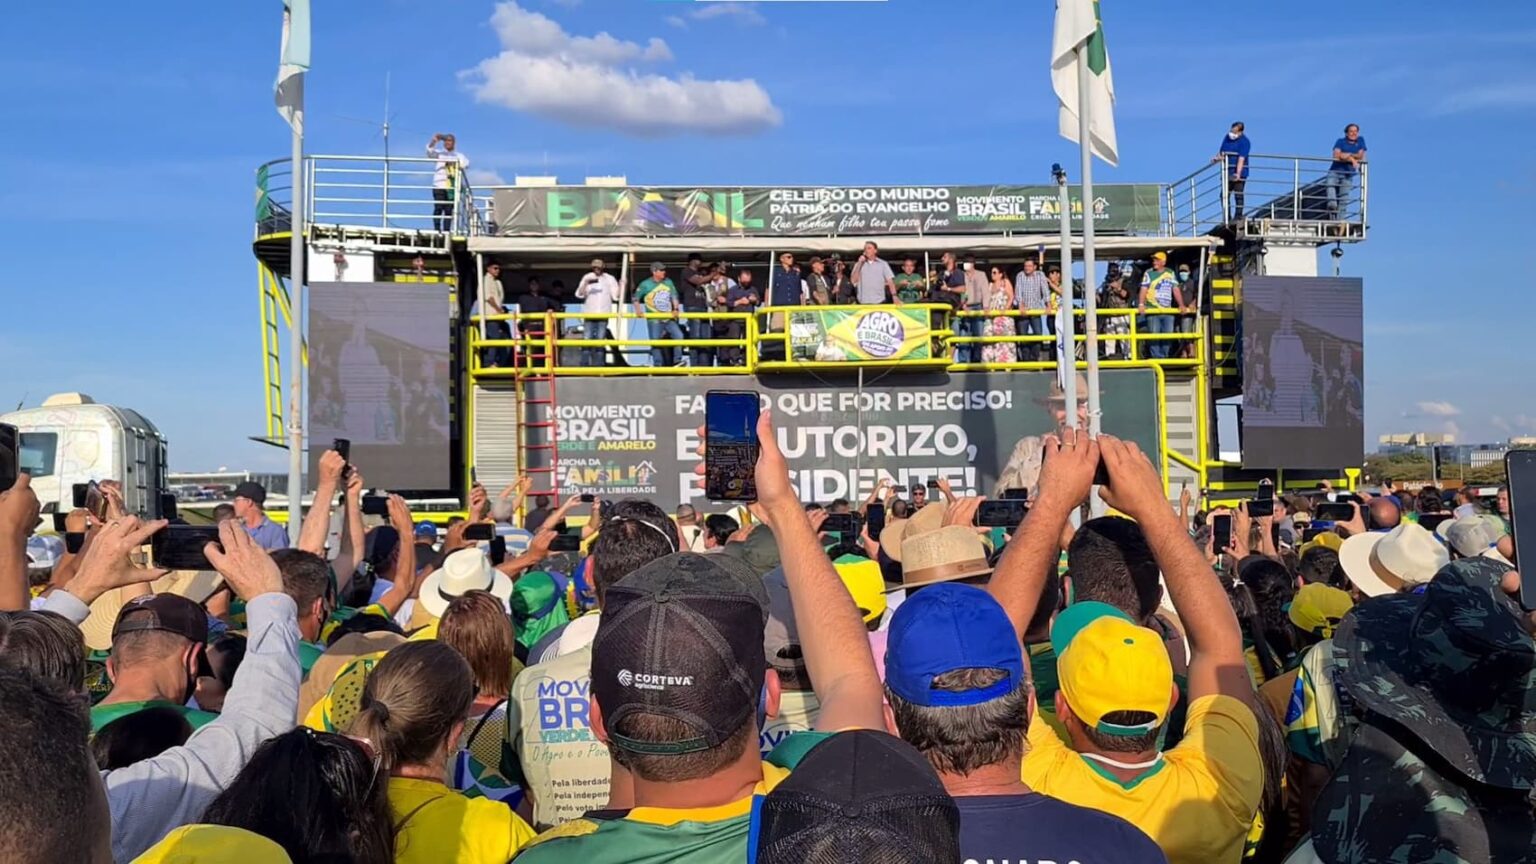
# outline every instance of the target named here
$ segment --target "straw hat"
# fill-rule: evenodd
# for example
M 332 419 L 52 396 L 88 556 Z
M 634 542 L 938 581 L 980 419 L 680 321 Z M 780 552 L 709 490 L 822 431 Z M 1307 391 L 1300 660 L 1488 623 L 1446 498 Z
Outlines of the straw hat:
M 893 561 L 902 563 L 904 545 L 907 540 L 918 535 L 936 530 L 942 527 L 947 511 L 947 504 L 943 502 L 930 502 L 906 520 L 894 520 L 881 533 L 879 540 L 881 550 Z
M 512 592 L 512 583 L 509 577 L 493 568 L 485 553 L 476 546 L 453 552 L 444 559 L 442 566 L 427 577 L 422 583 L 416 605 L 434 617 L 440 617 L 452 600 L 472 590 L 487 590 L 507 605 Z
M 1350 582 L 1366 596 L 1371 597 L 1394 594 L 1406 587 L 1429 582 L 1439 570 L 1449 563 L 1449 552 L 1435 537 L 1433 533 L 1415 523 L 1405 522 L 1388 532 L 1369 532 L 1352 536 L 1344 541 L 1339 550 L 1340 562 Z
M 986 548 L 973 529 L 963 526 L 948 526 L 906 537 L 904 543 L 903 584 L 887 589 L 891 591 L 991 574 L 992 569 L 987 560 Z
M 110 649 L 112 629 L 123 606 L 142 592 L 119 588 L 107 591 L 91 604 L 89 616 L 79 625 L 86 645 L 90 650 L 103 651 Z M 202 604 L 223 585 L 223 577 L 213 571 L 173 571 L 151 583 L 148 593 L 179 595 Z

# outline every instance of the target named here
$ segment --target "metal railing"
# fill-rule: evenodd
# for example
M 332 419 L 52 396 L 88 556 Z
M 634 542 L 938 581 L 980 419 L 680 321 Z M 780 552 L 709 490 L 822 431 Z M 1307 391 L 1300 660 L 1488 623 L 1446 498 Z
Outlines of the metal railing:
M 305 157 L 303 166 L 304 214 L 306 222 L 348 229 L 449 233 L 461 237 L 483 229 L 484 219 L 469 183 L 462 173 L 455 175 L 456 184 L 451 200 L 440 200 L 434 195 L 433 178 L 437 160 L 429 157 L 384 157 L 317 154 Z M 286 231 L 291 227 L 292 197 L 295 185 L 290 159 L 278 159 L 264 164 L 257 169 L 256 233 L 258 237 Z
M 1248 157 L 1247 178 L 1238 183 L 1223 161 L 1219 159 L 1167 186 L 1165 217 L 1170 235 L 1199 235 L 1230 225 L 1239 237 L 1358 242 L 1366 237 L 1368 204 L 1368 164 L 1361 164 L 1355 173 L 1333 172 L 1331 157 L 1305 157 L 1256 154 Z
M 962 336 L 965 320 L 1053 320 L 1055 314 L 1042 310 L 956 311 L 934 306 L 930 356 L 894 360 L 829 362 L 791 357 L 789 328 L 774 318 L 805 307 L 763 308 L 751 313 L 651 313 L 639 316 L 626 310 L 611 315 L 579 313 L 511 313 L 469 316 L 464 322 L 472 378 L 511 378 L 531 374 L 606 376 L 742 374 L 777 371 L 854 369 L 861 367 L 899 367 L 958 371 L 1056 368 L 1054 327 L 1040 336 L 1016 332 Z M 1195 314 L 1155 308 L 1142 313 L 1135 309 L 1098 309 L 1100 356 L 1108 368 L 1147 367 L 1194 367 L 1203 362 L 1206 320 Z M 595 320 L 618 323 L 679 322 L 682 339 L 647 329 L 632 338 L 590 338 L 566 334 L 565 326 Z M 741 336 L 690 338 L 686 324 L 697 321 L 739 323 Z M 1081 363 L 1085 358 L 1084 309 L 1075 309 L 1075 359 Z M 627 358 L 635 352 L 663 352 L 662 364 L 628 365 Z M 987 359 L 986 346 L 1007 346 L 1016 349 L 1013 358 Z M 964 346 L 976 346 L 979 359 L 960 363 L 959 353 Z M 1166 319 L 1167 331 L 1152 329 L 1154 315 Z M 893 307 L 838 306 L 833 308 L 852 311 Z M 611 363 L 615 355 L 626 358 L 626 363 Z M 534 320 L 543 327 L 527 327 Z

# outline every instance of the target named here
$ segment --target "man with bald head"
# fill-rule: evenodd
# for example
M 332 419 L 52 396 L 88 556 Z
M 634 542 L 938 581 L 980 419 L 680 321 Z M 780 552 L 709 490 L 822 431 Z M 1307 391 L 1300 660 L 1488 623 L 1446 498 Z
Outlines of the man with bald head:
M 1369 520 L 1368 525 L 1371 531 L 1389 531 L 1397 527 L 1401 521 L 1401 510 L 1394 500 L 1387 497 L 1375 497 L 1368 502 Z

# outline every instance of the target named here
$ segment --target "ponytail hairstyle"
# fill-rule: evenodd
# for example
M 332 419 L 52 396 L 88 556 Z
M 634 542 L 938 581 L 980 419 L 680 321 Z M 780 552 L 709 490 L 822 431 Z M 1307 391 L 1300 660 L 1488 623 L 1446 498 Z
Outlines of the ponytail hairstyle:
M 1220 581 L 1227 593 L 1245 639 L 1254 649 L 1265 681 L 1270 680 L 1282 673 L 1281 662 L 1267 640 L 1255 599 L 1250 589 L 1237 574 L 1242 573 L 1242 561 L 1231 571 L 1224 571 L 1219 574 Z
M 468 663 L 455 649 L 440 641 L 408 642 L 390 650 L 368 675 L 360 702 L 360 710 L 350 726 L 349 736 L 368 741 L 386 775 L 403 765 L 427 764 L 453 743 L 448 740 L 455 727 L 467 720 L 474 696 L 474 676 Z

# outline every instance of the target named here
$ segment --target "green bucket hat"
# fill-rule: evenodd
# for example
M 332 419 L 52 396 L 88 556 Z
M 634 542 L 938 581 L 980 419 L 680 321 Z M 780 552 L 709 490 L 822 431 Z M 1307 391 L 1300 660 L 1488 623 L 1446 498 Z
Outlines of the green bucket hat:
M 1357 706 L 1398 724 L 1461 776 L 1492 787 L 1526 792 L 1536 786 L 1536 642 L 1522 629 L 1520 606 L 1499 587 L 1509 566 L 1481 557 L 1456 561 L 1439 571 L 1421 594 L 1392 595 L 1366 600 L 1344 619 L 1335 638 L 1339 686 Z
M 564 583 L 546 571 L 533 571 L 523 575 L 515 582 L 509 603 L 516 632 L 516 641 L 526 648 L 530 648 L 546 635 L 570 620 L 564 600 Z

